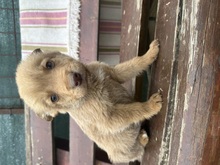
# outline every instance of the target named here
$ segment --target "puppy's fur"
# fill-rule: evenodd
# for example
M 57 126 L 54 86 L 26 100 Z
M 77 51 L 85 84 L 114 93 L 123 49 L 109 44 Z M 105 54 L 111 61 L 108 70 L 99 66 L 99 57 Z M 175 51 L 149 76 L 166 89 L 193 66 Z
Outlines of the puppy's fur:
M 148 137 L 145 131 L 140 129 L 140 124 L 144 119 L 148 119 L 159 112 L 162 106 L 162 99 L 159 93 L 152 95 L 148 101 L 142 103 L 136 102 L 132 98 L 121 84 L 130 79 L 138 75 L 150 65 L 156 59 L 159 49 L 157 39 L 151 43 L 150 48 L 146 54 L 140 57 L 136 57 L 126 62 L 119 64 L 112 68 L 104 63 L 96 62 L 87 65 L 79 62 L 70 57 L 57 52 L 44 53 L 38 49 L 33 52 L 30 56 L 19 64 L 16 74 L 16 80 L 21 98 L 25 101 L 25 103 L 33 109 L 37 115 L 46 120 L 50 120 L 59 113 L 69 113 L 71 117 L 75 120 L 84 132 L 90 138 L 101 148 L 107 152 L 110 159 L 114 162 L 127 162 L 141 159 L 143 155 L 145 146 L 148 142 Z

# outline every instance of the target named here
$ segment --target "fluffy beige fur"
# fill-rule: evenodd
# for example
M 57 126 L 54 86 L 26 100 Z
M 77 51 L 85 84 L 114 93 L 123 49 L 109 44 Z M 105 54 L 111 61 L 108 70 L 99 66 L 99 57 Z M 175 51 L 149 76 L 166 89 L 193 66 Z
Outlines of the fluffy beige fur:
M 94 62 L 90 64 L 83 64 L 68 56 L 64 55 L 59 52 L 54 52 L 44 53 L 39 49 L 35 50 L 28 58 L 20 63 L 17 69 L 16 76 L 16 80 L 21 98 L 25 101 L 25 103 L 33 109 L 37 115 L 46 120 L 51 120 L 59 113 L 69 113 L 71 117 L 75 120 L 84 132 L 90 138 L 101 148 L 107 152 L 110 159 L 114 162 L 127 162 L 137 160 L 141 160 L 144 152 L 144 148 L 148 141 L 148 137 L 145 131 L 140 129 L 141 121 L 148 119 L 159 112 L 162 106 L 162 99 L 160 93 L 153 94 L 147 102 L 135 102 L 125 89 L 121 84 L 130 79 L 138 75 L 150 65 L 156 59 L 159 49 L 157 39 L 151 43 L 150 48 L 146 54 L 142 56 L 134 58 L 126 62 L 119 64 L 112 68 L 106 64 L 98 62 Z

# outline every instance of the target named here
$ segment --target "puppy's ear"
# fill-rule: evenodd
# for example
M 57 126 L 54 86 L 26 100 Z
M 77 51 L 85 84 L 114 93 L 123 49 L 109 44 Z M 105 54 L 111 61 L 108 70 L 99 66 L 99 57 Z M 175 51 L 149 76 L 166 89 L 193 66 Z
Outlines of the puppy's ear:
M 52 121 L 53 119 L 53 117 L 47 114 L 36 113 L 36 115 L 42 119 L 46 120 L 47 121 Z
M 47 121 L 52 121 L 53 119 L 53 117 L 48 115 L 45 115 L 44 119 Z
M 32 53 L 33 54 L 39 54 L 44 52 L 39 48 L 35 49 Z

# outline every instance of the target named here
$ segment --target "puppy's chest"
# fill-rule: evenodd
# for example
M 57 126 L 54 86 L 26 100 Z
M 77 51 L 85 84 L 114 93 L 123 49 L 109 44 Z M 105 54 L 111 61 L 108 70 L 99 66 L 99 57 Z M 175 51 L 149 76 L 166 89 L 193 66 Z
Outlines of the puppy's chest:
M 110 79 L 106 81 L 105 82 L 105 87 L 104 87 L 106 92 L 108 96 L 108 99 L 114 104 L 129 103 L 133 101 L 133 98 L 123 86 L 119 83 L 111 79 Z
M 133 100 L 124 87 L 120 84 L 109 78 L 108 78 L 103 81 L 99 83 L 97 83 L 95 87 L 90 91 L 88 95 L 83 102 L 80 107 L 77 111 L 76 116 L 77 120 L 86 127 L 87 123 L 90 127 L 94 124 L 95 126 L 98 122 L 99 123 L 103 124 L 108 117 L 109 113 L 111 113 L 114 109 L 115 104 L 120 104 L 124 103 L 124 104 L 132 102 Z
M 93 84 L 97 87 L 94 90 L 95 95 L 101 100 L 104 100 L 109 101 L 114 104 L 119 103 L 129 103 L 133 101 L 133 98 L 123 86 L 118 82 L 113 79 L 105 72 L 100 69 L 98 72 L 97 70 L 95 74 L 97 78 L 97 82 Z

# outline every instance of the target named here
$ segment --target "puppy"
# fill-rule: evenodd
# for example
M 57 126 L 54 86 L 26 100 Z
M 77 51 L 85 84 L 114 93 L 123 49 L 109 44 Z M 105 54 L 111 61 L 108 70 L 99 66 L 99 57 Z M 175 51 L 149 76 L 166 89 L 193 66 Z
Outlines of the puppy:
M 144 153 L 144 149 L 148 141 L 148 137 L 145 131 L 140 129 L 141 121 L 148 119 L 159 112 L 162 106 L 162 99 L 160 93 L 153 94 L 147 102 L 135 102 L 125 89 L 121 84 L 130 79 L 138 75 L 150 65 L 157 57 L 159 50 L 159 43 L 155 39 L 150 45 L 149 49 L 145 55 L 138 57 L 112 67 L 100 62 L 94 62 L 90 64 L 83 64 L 76 60 L 59 52 L 55 52 L 43 53 L 40 49 L 36 49 L 29 57 L 18 65 L 16 75 L 16 80 L 20 96 L 28 106 L 32 108 L 38 116 L 46 120 L 51 120 L 59 113 L 68 113 L 76 122 L 88 137 L 94 141 L 101 148 L 106 151 L 111 161 L 115 163 L 141 160 Z

